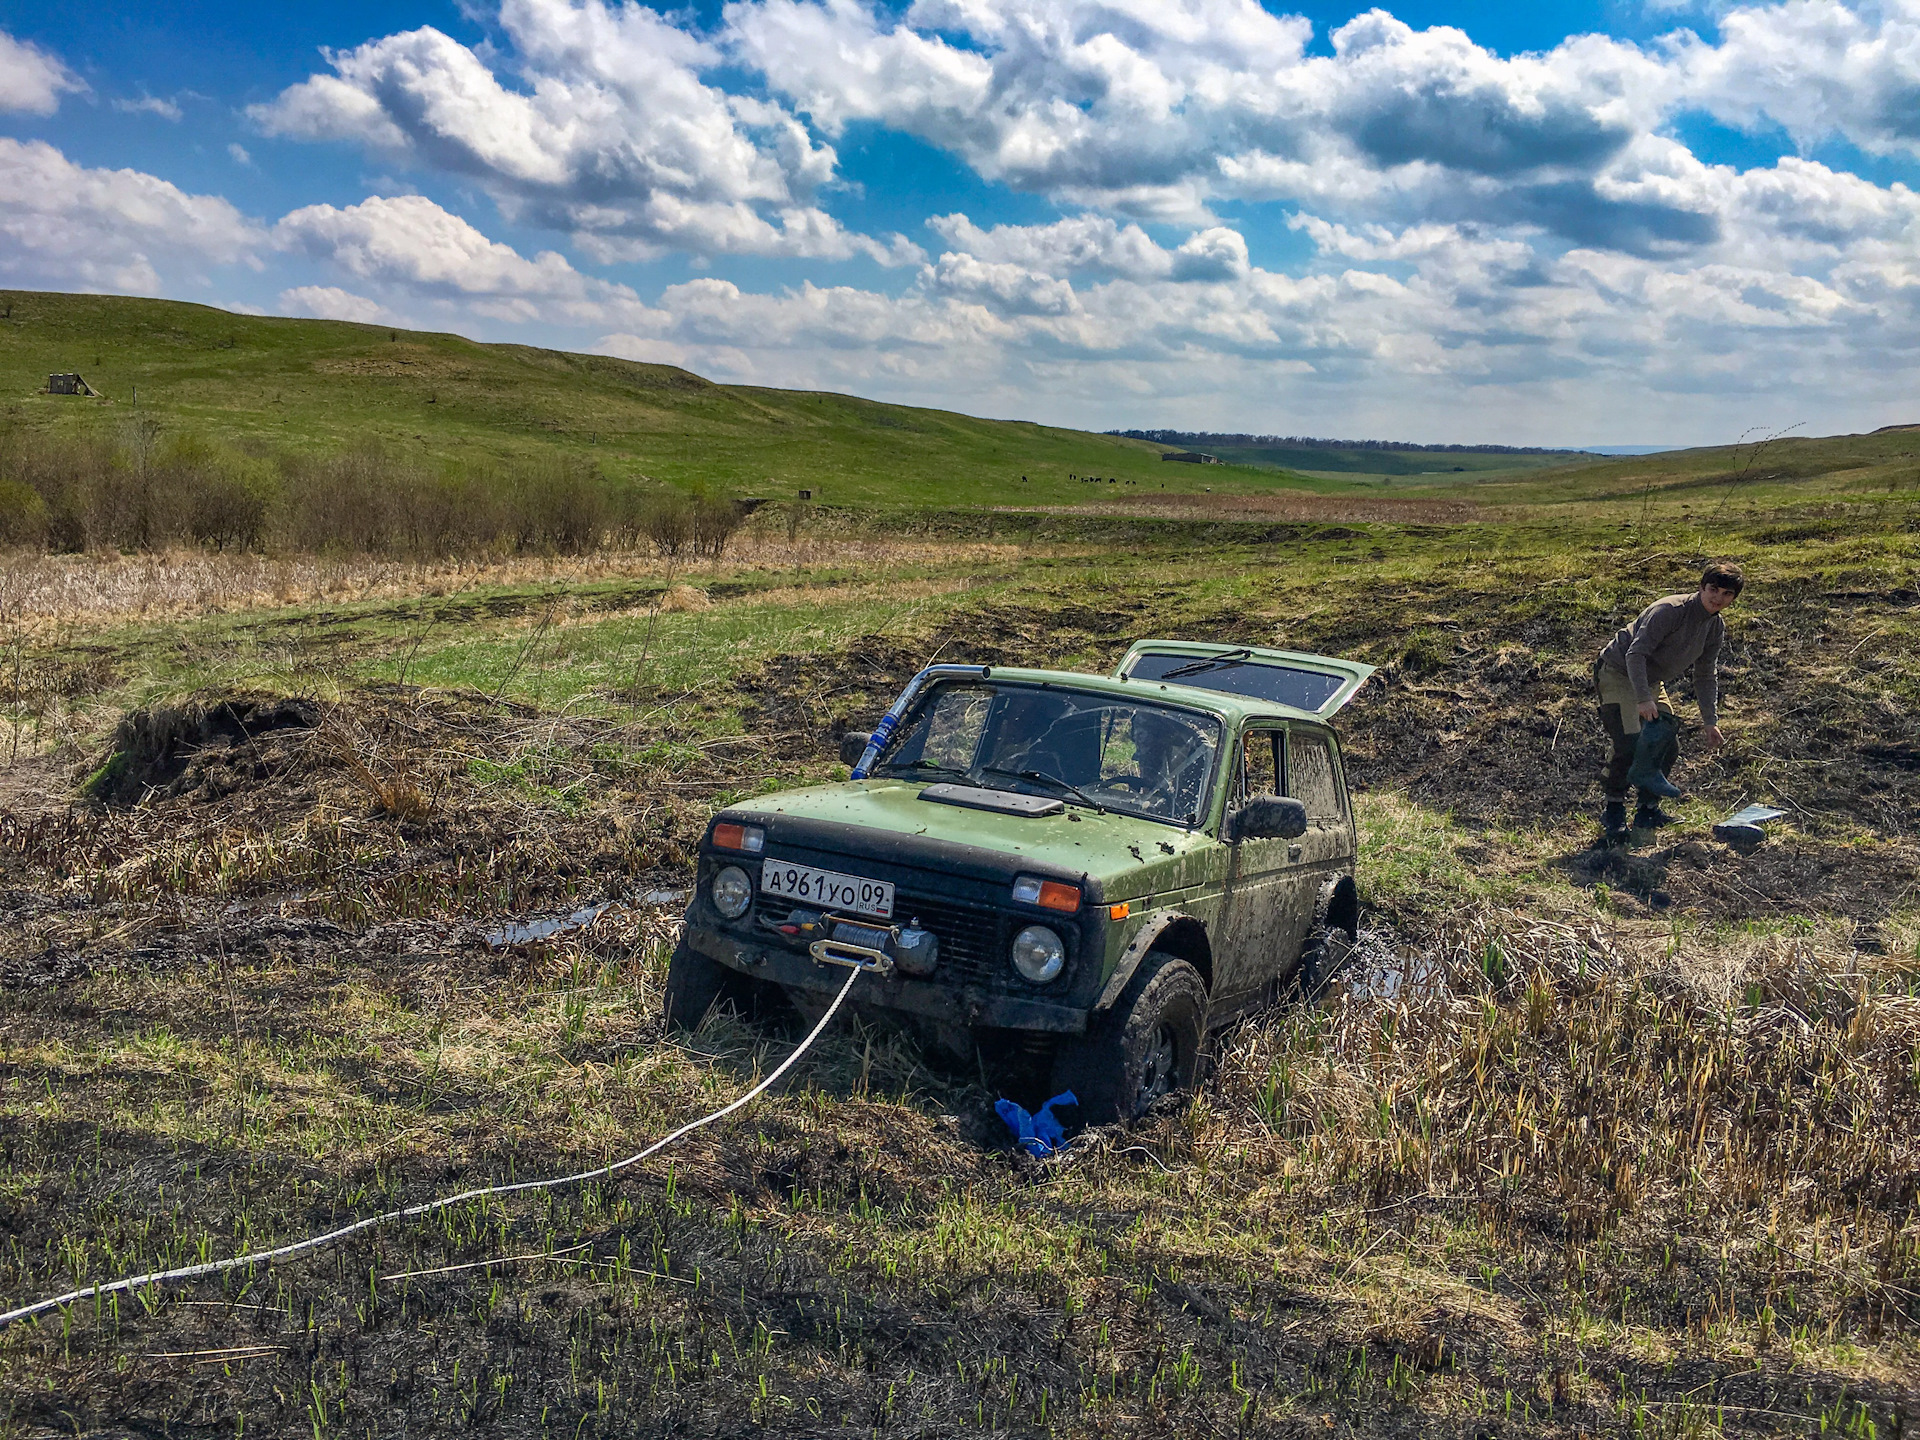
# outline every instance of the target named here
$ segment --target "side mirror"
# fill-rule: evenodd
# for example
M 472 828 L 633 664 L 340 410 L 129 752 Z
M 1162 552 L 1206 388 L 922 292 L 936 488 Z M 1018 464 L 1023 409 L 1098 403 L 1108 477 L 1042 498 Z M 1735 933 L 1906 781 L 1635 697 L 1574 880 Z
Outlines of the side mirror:
M 1253 797 L 1229 816 L 1227 827 L 1229 841 L 1236 843 L 1244 839 L 1265 838 L 1293 839 L 1305 834 L 1308 822 L 1307 811 L 1303 802 L 1295 798 L 1267 795 Z
M 848 731 L 839 740 L 839 759 L 850 768 L 856 765 L 864 753 L 872 738 L 870 732 L 856 732 Z

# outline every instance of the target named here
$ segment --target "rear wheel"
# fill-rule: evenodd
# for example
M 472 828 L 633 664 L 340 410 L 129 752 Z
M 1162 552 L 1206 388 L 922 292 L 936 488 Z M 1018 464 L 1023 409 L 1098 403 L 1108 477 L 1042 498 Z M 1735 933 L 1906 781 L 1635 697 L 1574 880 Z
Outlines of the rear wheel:
M 1316 924 L 1303 944 L 1296 973 L 1299 994 L 1310 1000 L 1345 969 L 1352 959 L 1356 943 L 1353 933 L 1338 925 L 1322 921 Z
M 1086 1034 L 1063 1042 L 1055 1057 L 1053 1091 L 1072 1089 L 1078 1099 L 1080 1118 L 1088 1125 L 1135 1119 L 1167 1094 L 1191 1089 L 1197 1078 L 1206 1029 L 1207 993 L 1193 966 L 1172 955 L 1149 953 L 1116 1004 L 1094 1018 Z

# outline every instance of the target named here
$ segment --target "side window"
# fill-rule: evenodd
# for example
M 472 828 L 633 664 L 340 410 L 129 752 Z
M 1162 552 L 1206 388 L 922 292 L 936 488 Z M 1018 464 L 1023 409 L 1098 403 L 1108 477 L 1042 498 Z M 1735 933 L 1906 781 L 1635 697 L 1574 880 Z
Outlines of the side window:
M 1288 744 L 1289 777 L 1292 795 L 1304 802 L 1310 819 L 1338 821 L 1345 817 L 1332 753 L 1326 738 L 1297 730 L 1290 733 Z
M 1280 793 L 1279 747 L 1280 731 L 1251 730 L 1244 733 L 1241 752 L 1240 785 L 1236 799 L 1242 801 L 1253 796 Z

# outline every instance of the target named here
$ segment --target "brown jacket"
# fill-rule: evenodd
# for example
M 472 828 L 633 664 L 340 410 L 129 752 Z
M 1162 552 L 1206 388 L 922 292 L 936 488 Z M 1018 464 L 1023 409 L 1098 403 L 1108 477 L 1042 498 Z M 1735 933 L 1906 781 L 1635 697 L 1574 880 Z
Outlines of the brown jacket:
M 1717 660 L 1726 629 L 1721 616 L 1708 614 L 1696 592 L 1666 596 L 1647 607 L 1631 625 L 1621 629 L 1599 655 L 1601 664 L 1625 672 L 1640 703 L 1653 703 L 1655 686 L 1674 680 L 1691 668 L 1703 725 L 1717 724 Z

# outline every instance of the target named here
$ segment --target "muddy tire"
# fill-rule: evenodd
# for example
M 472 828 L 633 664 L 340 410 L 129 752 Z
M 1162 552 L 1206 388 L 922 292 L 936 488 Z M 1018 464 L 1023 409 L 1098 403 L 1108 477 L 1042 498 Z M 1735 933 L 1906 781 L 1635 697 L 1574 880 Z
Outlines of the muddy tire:
M 1205 1035 L 1208 998 L 1204 983 L 1190 964 L 1169 954 L 1150 952 L 1120 997 L 1108 1011 L 1096 1016 L 1085 1035 L 1064 1041 L 1054 1057 L 1053 1092 L 1071 1089 L 1079 1100 L 1079 1120 L 1089 1126 L 1135 1119 L 1165 1094 L 1192 1089 L 1198 1076 Z
M 749 979 L 690 948 L 684 937 L 677 942 L 671 955 L 663 1000 L 663 1017 L 670 1029 L 688 1032 L 696 1031 L 717 1001 L 728 1000 L 744 1012 L 747 1008 Z
M 1322 921 L 1315 924 L 1303 944 L 1295 973 L 1297 988 L 1301 997 L 1311 1000 L 1351 962 L 1356 943 L 1356 937 L 1345 928 Z

